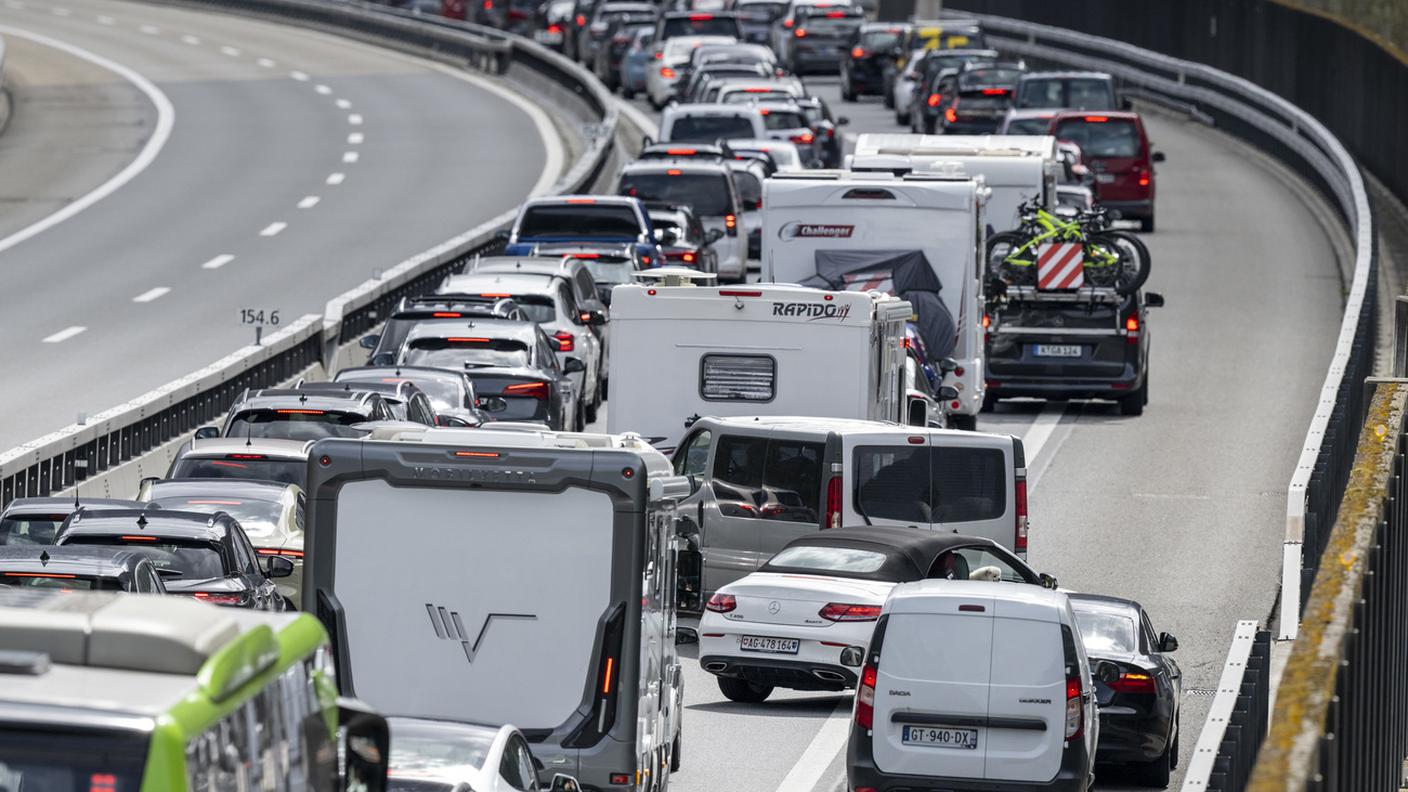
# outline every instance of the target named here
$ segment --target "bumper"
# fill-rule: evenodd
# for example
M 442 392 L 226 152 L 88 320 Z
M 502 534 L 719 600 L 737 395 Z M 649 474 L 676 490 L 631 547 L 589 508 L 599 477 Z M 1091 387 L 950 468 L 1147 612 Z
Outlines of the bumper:
M 886 84 L 883 71 L 879 69 L 869 69 L 852 65 L 845 70 L 845 74 L 849 78 L 852 91 L 857 94 L 883 94 Z
M 961 119 L 955 122 L 950 122 L 944 125 L 943 130 L 944 134 L 965 135 L 979 135 L 996 134 L 1002 119 L 966 120 Z
M 871 749 L 871 738 L 853 725 L 847 749 L 847 789 L 870 787 L 883 792 L 918 792 L 932 790 L 947 792 L 1086 792 L 1091 782 L 1091 765 L 1083 742 L 1074 743 L 1064 750 L 1060 767 L 1055 777 L 1045 782 L 1027 782 L 888 774 L 876 767 Z
M 1113 379 L 1079 379 L 1073 378 L 1004 376 L 993 370 L 987 383 L 987 394 L 996 398 L 1029 397 L 1055 399 L 1073 399 L 1092 398 L 1117 399 L 1136 391 L 1143 384 L 1144 372 L 1137 372 Z
M 842 55 L 840 50 L 830 52 L 822 51 L 794 51 L 791 59 L 793 67 L 798 71 L 823 71 L 835 73 L 839 70 Z
M 1154 213 L 1154 203 L 1152 199 L 1124 201 L 1116 201 L 1098 200 L 1099 204 L 1107 209 L 1119 211 L 1123 219 L 1136 219 L 1152 217 Z
M 838 662 L 816 663 L 800 660 L 780 659 L 776 656 L 740 657 L 729 655 L 701 654 L 700 663 L 705 670 L 718 676 L 746 679 L 754 684 L 806 691 L 840 691 L 856 687 L 857 675 L 855 669 L 842 666 Z
M 1101 708 L 1099 716 L 1100 721 L 1099 742 L 1096 753 L 1096 761 L 1106 763 L 1147 762 L 1159 758 L 1168 746 L 1170 730 L 1167 720 L 1158 716 L 1137 713 L 1126 707 Z

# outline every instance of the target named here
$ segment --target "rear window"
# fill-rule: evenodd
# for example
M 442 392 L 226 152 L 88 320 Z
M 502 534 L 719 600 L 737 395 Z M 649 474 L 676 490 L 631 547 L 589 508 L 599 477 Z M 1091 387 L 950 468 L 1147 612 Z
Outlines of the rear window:
M 1006 124 L 1005 133 L 1012 135 L 1045 135 L 1050 125 L 1050 118 L 1025 118 L 1012 120 Z
M 697 216 L 721 216 L 734 213 L 731 194 L 725 176 L 717 173 L 691 173 L 677 170 L 664 173 L 641 173 L 622 175 L 620 193 L 648 201 L 658 201 L 691 206 Z
M 50 514 L 48 515 L 23 515 L 10 517 L 0 520 L 0 545 L 52 545 L 58 529 L 67 516 L 63 514 Z
M 253 544 L 259 546 L 258 538 L 271 536 L 278 530 L 285 508 L 282 502 L 231 497 L 181 497 L 152 498 L 152 502 L 168 509 L 205 513 L 226 512 L 238 522 Z
M 628 284 L 634 282 L 633 276 L 635 269 L 630 261 L 591 260 L 586 262 L 587 268 L 595 282 L 599 284 Z
M 519 367 L 528 366 L 530 362 L 528 346 L 523 342 L 511 339 L 498 339 L 475 337 L 458 338 L 429 338 L 413 340 L 404 354 L 402 364 L 460 369 L 494 367 Z
M 350 426 L 368 420 L 367 416 L 337 411 L 292 408 L 284 409 L 247 411 L 237 414 L 230 424 L 226 434 L 232 437 L 253 437 L 283 439 L 315 439 L 327 437 L 357 437 L 361 434 Z
M 709 401 L 731 401 L 770 402 L 775 396 L 776 370 L 776 359 L 765 355 L 733 355 L 711 354 L 703 356 L 701 363 L 701 379 L 700 390 L 702 398 Z
M 691 236 L 689 226 L 670 219 L 653 220 L 656 241 L 663 245 L 670 246 L 697 246 L 702 245 L 702 239 Z M 629 280 L 617 282 L 629 282 Z
M 789 570 L 803 570 L 821 573 L 869 574 L 879 571 L 889 559 L 887 554 L 855 548 L 810 546 L 800 546 L 784 549 L 769 560 L 763 569 L 767 571 L 771 568 L 785 568 Z
M 808 126 L 807 119 L 801 112 L 770 110 L 763 117 L 765 128 L 771 131 L 802 128 Z
M 534 206 L 526 211 L 518 230 L 518 238 L 531 238 L 561 236 L 575 238 L 634 238 L 641 234 L 641 223 L 631 207 L 615 204 L 551 204 Z
M 1020 70 L 1012 69 L 984 68 L 963 73 L 959 75 L 959 89 L 963 91 L 974 90 L 984 88 L 1012 88 L 1023 74 Z
M 859 44 L 863 49 L 874 52 L 882 52 L 890 50 L 899 43 L 900 30 L 897 28 L 892 30 L 872 30 L 864 32 L 860 37 Z
M 724 516 L 753 518 L 817 524 L 824 444 L 785 440 L 769 440 L 757 437 L 725 436 L 718 441 L 713 474 L 713 490 Z
M 722 35 L 738 38 L 739 34 L 737 23 L 734 18 L 707 14 L 692 14 L 687 16 L 667 18 L 663 21 L 661 40 L 682 36 Z
M 694 115 L 677 117 L 669 129 L 668 142 L 713 142 L 718 139 L 748 139 L 756 137 L 752 121 L 748 117 L 731 115 L 723 116 Z
M 1099 158 L 1130 158 L 1140 156 L 1141 148 L 1138 131 L 1133 121 L 1117 119 L 1103 120 L 1078 119 L 1062 121 L 1056 128 L 1055 134 L 1059 139 L 1077 143 L 1085 156 Z
M 853 460 L 856 506 L 866 517 L 922 523 L 952 523 L 999 519 L 1006 511 L 1007 472 L 1005 455 L 998 449 L 909 446 L 861 446 L 856 448 Z
M 151 731 L 86 733 L 72 724 L 40 729 L 24 724 L 13 728 L 0 729 L 0 768 L 6 769 L 7 790 L 43 790 L 47 792 L 91 792 L 104 789 L 116 792 L 135 792 L 141 786 Z
M 739 196 L 745 207 L 760 207 L 762 196 L 762 182 L 755 174 L 744 171 L 734 171 L 735 183 Z
M 1022 82 L 1017 99 L 1017 107 L 1036 108 L 1114 109 L 1112 92 L 1108 82 L 1096 79 L 1033 79 Z
M 1108 653 L 1131 654 L 1136 652 L 1138 648 L 1136 628 L 1134 620 L 1121 614 L 1100 610 L 1086 610 L 1076 609 L 1076 618 L 1085 647 L 1089 653 Z
M 731 91 L 723 94 L 720 101 L 725 104 L 744 105 L 755 102 L 782 101 L 792 98 L 789 92 L 778 90 L 772 90 L 764 91 L 750 90 L 748 91 Z
M 227 568 L 220 544 L 195 540 L 178 540 L 166 538 L 157 538 L 153 541 L 129 541 L 117 536 L 75 536 L 65 544 L 74 545 L 122 546 L 135 549 L 140 548 L 153 551 L 147 556 L 157 570 L 175 571 L 182 580 L 203 580 L 225 577 Z
M 244 459 L 236 458 L 224 459 L 196 458 L 187 456 L 175 464 L 169 478 L 228 478 L 262 480 L 296 484 L 303 488 L 306 481 L 306 462 L 302 460 L 260 459 Z

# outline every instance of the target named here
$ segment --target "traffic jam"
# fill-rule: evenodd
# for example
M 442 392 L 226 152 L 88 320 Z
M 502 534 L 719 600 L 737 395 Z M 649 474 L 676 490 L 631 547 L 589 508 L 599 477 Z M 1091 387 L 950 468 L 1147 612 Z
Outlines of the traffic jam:
M 683 664 L 697 664 L 727 701 L 765 711 L 778 691 L 823 691 L 853 697 L 844 762 L 846 790 L 1090 790 L 1109 768 L 1147 788 L 1166 788 L 1179 760 L 1181 688 L 1176 638 L 1120 592 L 1068 591 L 1029 554 L 1028 454 L 1021 438 L 984 425 L 1011 400 L 1093 400 L 1116 416 L 1140 416 L 1148 404 L 1150 315 L 1165 299 L 1147 290 L 1157 162 L 1141 119 L 1109 74 L 1044 70 L 986 47 L 982 25 L 964 18 L 886 22 L 847 0 L 696 0 L 666 7 L 630 0 L 471 3 L 473 20 L 528 37 L 577 61 L 659 123 L 608 193 L 535 197 L 521 205 L 498 255 L 479 257 L 428 293 L 402 299 L 352 350 L 361 365 L 238 395 L 222 420 L 195 430 L 166 469 L 121 498 L 16 498 L 0 517 L 0 788 L 19 790 L 664 790 L 683 767 L 716 759 L 690 747 Z M 842 105 L 881 102 L 897 130 L 857 133 L 809 84 L 839 86 Z

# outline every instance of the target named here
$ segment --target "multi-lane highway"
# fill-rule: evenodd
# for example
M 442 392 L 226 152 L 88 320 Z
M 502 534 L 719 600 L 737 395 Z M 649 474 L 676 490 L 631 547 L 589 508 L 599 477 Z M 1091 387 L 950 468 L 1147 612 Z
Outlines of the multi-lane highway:
M 253 339 L 253 328 L 241 324 L 241 310 L 279 311 L 282 320 L 321 310 L 326 300 L 387 268 L 501 213 L 555 180 L 563 162 L 562 146 L 541 110 L 490 82 L 418 59 L 301 29 L 228 16 L 110 0 L 10 0 L 0 7 L 0 33 L 9 45 L 5 76 L 15 102 L 12 124 L 0 141 L 0 275 L 4 281 L 4 368 L 27 383 L 0 395 L 0 409 L 25 419 L 0 425 L 0 447 L 13 447 L 206 365 Z

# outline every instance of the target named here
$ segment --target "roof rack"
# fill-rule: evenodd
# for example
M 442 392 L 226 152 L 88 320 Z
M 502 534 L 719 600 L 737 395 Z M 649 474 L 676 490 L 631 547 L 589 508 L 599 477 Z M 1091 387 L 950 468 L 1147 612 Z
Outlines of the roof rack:
M 696 281 L 707 283 L 717 279 L 717 273 L 707 273 L 684 267 L 660 267 L 634 273 L 638 279 L 648 282 L 654 282 L 661 286 L 696 286 Z

